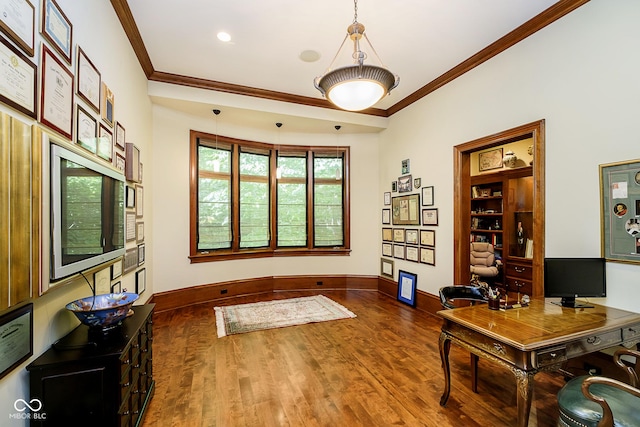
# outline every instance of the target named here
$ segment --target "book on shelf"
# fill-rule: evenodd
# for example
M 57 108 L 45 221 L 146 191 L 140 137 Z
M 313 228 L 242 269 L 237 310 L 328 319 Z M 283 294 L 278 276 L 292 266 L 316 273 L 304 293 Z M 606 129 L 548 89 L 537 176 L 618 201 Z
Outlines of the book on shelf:
M 534 258 L 533 257 L 533 240 L 531 239 L 526 239 L 525 252 L 525 258 L 530 259 Z

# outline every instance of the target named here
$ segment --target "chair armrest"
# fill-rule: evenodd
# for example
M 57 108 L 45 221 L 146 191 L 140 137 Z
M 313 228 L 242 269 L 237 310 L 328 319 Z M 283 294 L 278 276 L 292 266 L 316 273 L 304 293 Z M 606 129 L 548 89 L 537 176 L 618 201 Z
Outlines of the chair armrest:
M 638 374 L 635 369 L 624 362 L 621 358 L 624 355 L 635 357 L 636 361 L 635 365 L 637 366 L 640 359 L 640 351 L 629 349 L 622 347 L 614 353 L 613 359 L 615 364 L 619 367 L 627 372 L 629 376 L 629 383 L 634 387 L 638 388 L 640 384 L 638 377 Z
M 640 398 L 640 390 L 627 384 L 617 380 L 600 376 L 592 376 L 584 379 L 581 387 L 583 395 L 590 400 L 600 405 L 603 411 L 603 416 L 597 425 L 597 427 L 613 427 L 614 418 L 610 407 L 604 398 L 595 395 L 590 392 L 589 387 L 593 384 L 600 383 L 622 390 Z

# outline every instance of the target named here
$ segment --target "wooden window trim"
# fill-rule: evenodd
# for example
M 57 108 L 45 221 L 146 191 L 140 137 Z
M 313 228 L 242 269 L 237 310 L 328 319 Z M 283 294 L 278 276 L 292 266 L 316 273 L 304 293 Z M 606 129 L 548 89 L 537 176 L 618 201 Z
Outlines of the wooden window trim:
M 273 144 L 249 141 L 190 130 L 190 249 L 189 258 L 191 263 L 196 263 L 238 259 L 290 256 L 347 256 L 351 253 L 350 242 L 350 208 L 349 147 L 325 147 Z M 212 147 L 231 149 L 232 157 L 231 179 L 232 193 L 232 244 L 230 249 L 214 249 L 206 251 L 197 249 L 198 211 L 198 179 L 200 175 L 198 167 L 198 148 L 200 144 Z M 271 213 L 270 229 L 271 233 L 269 246 L 264 248 L 239 248 L 240 223 L 239 210 L 240 174 L 234 170 L 234 165 L 239 165 L 239 151 L 253 153 L 270 153 L 270 169 L 273 173 L 269 174 Z M 307 212 L 307 247 L 277 248 L 277 209 L 276 193 L 277 181 L 275 171 L 277 164 L 277 155 L 279 151 L 282 156 L 307 154 L 307 204 L 309 208 Z M 313 162 L 314 156 L 327 157 L 336 156 L 336 152 L 341 154 L 344 162 L 343 173 L 343 196 L 344 228 L 343 245 L 339 247 L 313 247 L 314 210 L 313 197 Z

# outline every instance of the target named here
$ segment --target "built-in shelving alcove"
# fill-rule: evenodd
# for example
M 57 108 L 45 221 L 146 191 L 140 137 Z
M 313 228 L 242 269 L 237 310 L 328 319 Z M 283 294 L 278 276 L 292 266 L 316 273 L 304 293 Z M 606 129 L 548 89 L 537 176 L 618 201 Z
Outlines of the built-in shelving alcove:
M 529 240 L 533 243 L 529 252 L 518 253 L 499 245 L 506 264 L 500 284 L 508 288 L 517 278 L 510 273 L 509 262 L 517 270 L 518 266 L 529 266 L 531 274 L 527 276 L 526 281 L 530 296 L 544 296 L 543 278 L 545 197 L 544 192 L 544 119 L 461 144 L 454 147 L 454 284 L 469 284 L 471 279 L 469 267 L 470 251 L 470 240 L 480 234 L 489 235 L 488 239 L 494 239 L 498 236 L 501 243 L 503 233 L 505 242 L 510 242 L 507 233 L 515 232 L 518 222 L 524 222 L 527 232 L 525 243 Z M 503 166 L 502 157 L 510 148 L 527 143 L 526 156 L 522 156 L 515 165 Z M 500 209 L 495 208 L 483 210 L 482 214 L 478 214 L 477 202 L 480 198 L 478 194 L 473 194 L 485 188 L 492 193 L 486 195 L 488 200 L 500 200 Z M 492 215 L 499 219 L 499 232 L 493 229 L 477 232 L 478 224 L 474 230 L 474 222 Z M 521 202 L 511 194 L 503 194 L 503 190 L 511 193 L 521 191 L 519 181 L 523 181 L 522 177 L 526 177 L 527 207 L 525 212 L 516 206 Z M 495 159 L 488 159 L 488 163 L 480 166 L 479 153 L 494 155 Z M 490 186 L 499 182 L 504 188 L 497 189 Z M 510 199 L 516 201 L 508 207 Z M 504 208 L 501 202 L 504 196 Z

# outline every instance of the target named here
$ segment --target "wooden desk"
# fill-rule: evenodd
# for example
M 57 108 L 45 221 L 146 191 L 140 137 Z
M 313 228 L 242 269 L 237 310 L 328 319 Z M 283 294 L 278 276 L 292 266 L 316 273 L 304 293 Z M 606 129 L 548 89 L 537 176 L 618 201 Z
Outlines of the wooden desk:
M 451 342 L 469 350 L 473 354 L 493 361 L 511 370 L 515 376 L 517 384 L 517 426 L 528 426 L 535 373 L 542 371 L 558 369 L 566 360 L 620 344 L 634 344 L 640 342 L 640 314 L 594 304 L 593 308 L 574 309 L 562 307 L 542 299 L 533 299 L 528 307 L 503 311 L 489 310 L 486 304 L 441 311 L 437 313 L 444 319 L 439 341 L 439 347 L 445 379 L 445 387 L 440 403 L 444 407 L 450 395 L 450 375 L 449 354 Z

